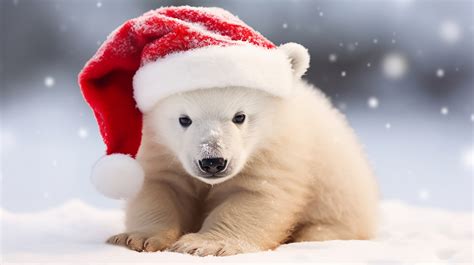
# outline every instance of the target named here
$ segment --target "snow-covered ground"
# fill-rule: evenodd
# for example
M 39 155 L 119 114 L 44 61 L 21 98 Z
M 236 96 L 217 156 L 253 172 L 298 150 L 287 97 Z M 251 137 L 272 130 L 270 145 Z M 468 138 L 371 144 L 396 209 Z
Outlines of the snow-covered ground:
M 181 262 L 189 263 L 281 262 L 285 263 L 306 262 L 317 263 L 352 262 L 362 264 L 416 264 L 420 263 L 473 264 L 473 213 L 463 213 L 410 206 L 397 201 L 385 201 L 381 203 L 381 223 L 378 237 L 370 241 L 336 241 L 305 243 L 299 243 L 284 245 L 273 251 L 240 255 L 229 257 L 197 257 L 169 252 L 149 253 L 137 253 L 124 248 L 106 245 L 104 241 L 107 237 L 122 230 L 123 213 L 118 210 L 103 210 L 92 207 L 78 200 L 73 200 L 59 207 L 45 211 L 29 213 L 14 213 L 1 209 L 2 237 L 2 264 L 11 262 L 60 263 L 91 263 L 126 262 L 130 263 L 149 262 L 157 264 Z

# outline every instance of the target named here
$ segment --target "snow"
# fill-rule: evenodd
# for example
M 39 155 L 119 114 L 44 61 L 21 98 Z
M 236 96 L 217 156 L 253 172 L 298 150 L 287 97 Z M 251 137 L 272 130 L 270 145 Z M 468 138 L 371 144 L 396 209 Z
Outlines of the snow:
M 440 112 L 442 115 L 446 115 L 450 112 L 449 111 L 448 107 L 442 107 L 440 111 Z
M 367 105 L 372 109 L 374 109 L 378 108 L 379 104 L 379 100 L 375 97 L 369 97 L 367 101 Z
M 331 63 L 333 63 L 337 61 L 337 54 L 331 53 L 333 54 L 329 54 L 328 58 Z
M 404 56 L 400 54 L 396 53 L 392 53 L 387 55 L 386 55 L 383 60 L 383 71 L 386 77 L 390 78 L 391 79 L 398 79 L 402 78 L 405 74 L 407 70 L 408 65 Z
M 444 77 L 445 73 L 443 69 L 437 69 L 436 74 L 437 77 L 440 78 Z
M 138 253 L 119 247 L 107 245 L 104 242 L 109 236 L 123 231 L 123 211 L 98 209 L 74 199 L 58 207 L 43 212 L 23 213 L 14 213 L 4 209 L 0 211 L 0 219 L 2 223 L 3 264 L 10 262 L 61 263 L 88 263 L 121 262 L 137 264 L 139 262 L 153 262 L 157 264 L 176 262 L 185 263 L 248 262 L 256 263 L 271 262 L 295 263 L 299 262 L 324 264 L 338 262 L 357 262 L 361 264 L 413 264 L 421 262 L 437 262 L 437 264 L 472 263 L 472 248 L 473 238 L 472 223 L 473 213 L 464 213 L 410 206 L 397 201 L 385 201 L 381 203 L 381 223 L 377 238 L 369 241 L 336 241 L 297 243 L 280 246 L 277 250 L 226 257 L 207 257 L 203 258 L 169 252 L 149 253 Z
M 443 69 L 437 69 L 436 74 L 436 76 L 440 78 L 444 77 L 445 73 Z
M 346 71 L 342 71 L 341 74 L 342 77 L 345 77 L 346 75 Z
M 87 138 L 89 134 L 87 129 L 82 127 L 80 128 L 79 129 L 77 133 L 80 138 L 83 139 Z
M 97 2 L 96 4 L 97 8 L 101 8 L 102 7 L 102 3 L 101 2 Z
M 439 28 L 439 35 L 441 39 L 445 42 L 449 44 L 453 44 L 458 42 L 461 36 L 461 30 L 459 25 L 455 22 L 450 20 L 447 20 L 442 22 Z
M 47 77 L 46 76 L 44 80 L 44 84 L 46 87 L 50 87 L 54 86 L 55 82 L 55 79 L 53 77 L 49 76 L 48 76 Z
M 288 24 L 287 23 L 283 23 L 282 26 L 285 30 L 286 29 L 288 28 Z

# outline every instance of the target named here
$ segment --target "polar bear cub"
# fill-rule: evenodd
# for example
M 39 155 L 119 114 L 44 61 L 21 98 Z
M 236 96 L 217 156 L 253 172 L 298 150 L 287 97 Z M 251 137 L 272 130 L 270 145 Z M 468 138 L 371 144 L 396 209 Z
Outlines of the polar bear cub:
M 375 235 L 378 193 L 374 177 L 359 143 L 344 117 L 334 108 L 319 90 L 299 79 L 294 82 L 291 94 L 288 98 L 278 98 L 258 90 L 236 87 L 197 90 L 173 95 L 159 101 L 151 112 L 145 114 L 142 144 L 136 157 L 146 171 L 146 180 L 141 192 L 128 203 L 126 211 L 126 232 L 109 238 L 108 243 L 126 246 L 135 251 L 152 251 L 167 250 L 203 256 L 210 255 L 227 255 L 273 249 L 283 243 L 292 242 L 346 239 L 368 239 Z

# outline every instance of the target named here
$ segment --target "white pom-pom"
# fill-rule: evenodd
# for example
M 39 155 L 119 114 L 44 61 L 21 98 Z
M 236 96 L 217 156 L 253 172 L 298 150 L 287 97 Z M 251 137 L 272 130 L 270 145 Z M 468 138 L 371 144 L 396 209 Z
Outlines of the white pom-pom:
M 310 64 L 310 56 L 308 50 L 303 46 L 299 44 L 290 42 L 279 46 L 279 50 L 283 51 L 291 61 L 293 72 L 296 77 L 299 78 L 304 75 Z
M 126 199 L 135 196 L 140 190 L 143 184 L 144 178 L 144 172 L 140 164 L 136 160 L 129 156 L 124 154 L 111 154 L 103 157 L 97 161 L 92 170 L 91 181 L 98 191 L 109 198 L 118 199 Z

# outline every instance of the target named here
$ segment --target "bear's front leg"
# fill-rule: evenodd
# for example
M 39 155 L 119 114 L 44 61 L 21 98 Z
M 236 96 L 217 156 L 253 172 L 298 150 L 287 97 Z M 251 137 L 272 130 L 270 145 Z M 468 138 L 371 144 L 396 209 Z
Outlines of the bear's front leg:
M 110 237 L 107 241 L 107 243 L 124 246 L 128 248 L 139 252 L 144 251 L 152 252 L 162 250 L 167 248 L 175 242 L 184 232 L 189 231 L 191 224 L 186 220 L 191 220 L 194 213 L 193 201 L 187 196 L 185 191 L 180 192 L 180 197 L 176 193 L 179 188 L 175 186 L 171 183 L 158 180 L 146 180 L 142 189 L 138 195 L 128 203 L 126 211 L 126 232 Z
M 205 220 L 202 227 L 198 233 L 193 233 L 182 236 L 176 243 L 171 246 L 171 251 L 203 256 L 213 255 L 218 256 L 223 256 L 272 249 L 276 247 L 288 237 L 295 220 L 295 208 L 279 207 L 280 203 L 276 197 L 268 195 L 247 191 L 241 191 L 218 196 L 224 198 L 222 202 L 214 203 L 217 205 L 211 212 Z

